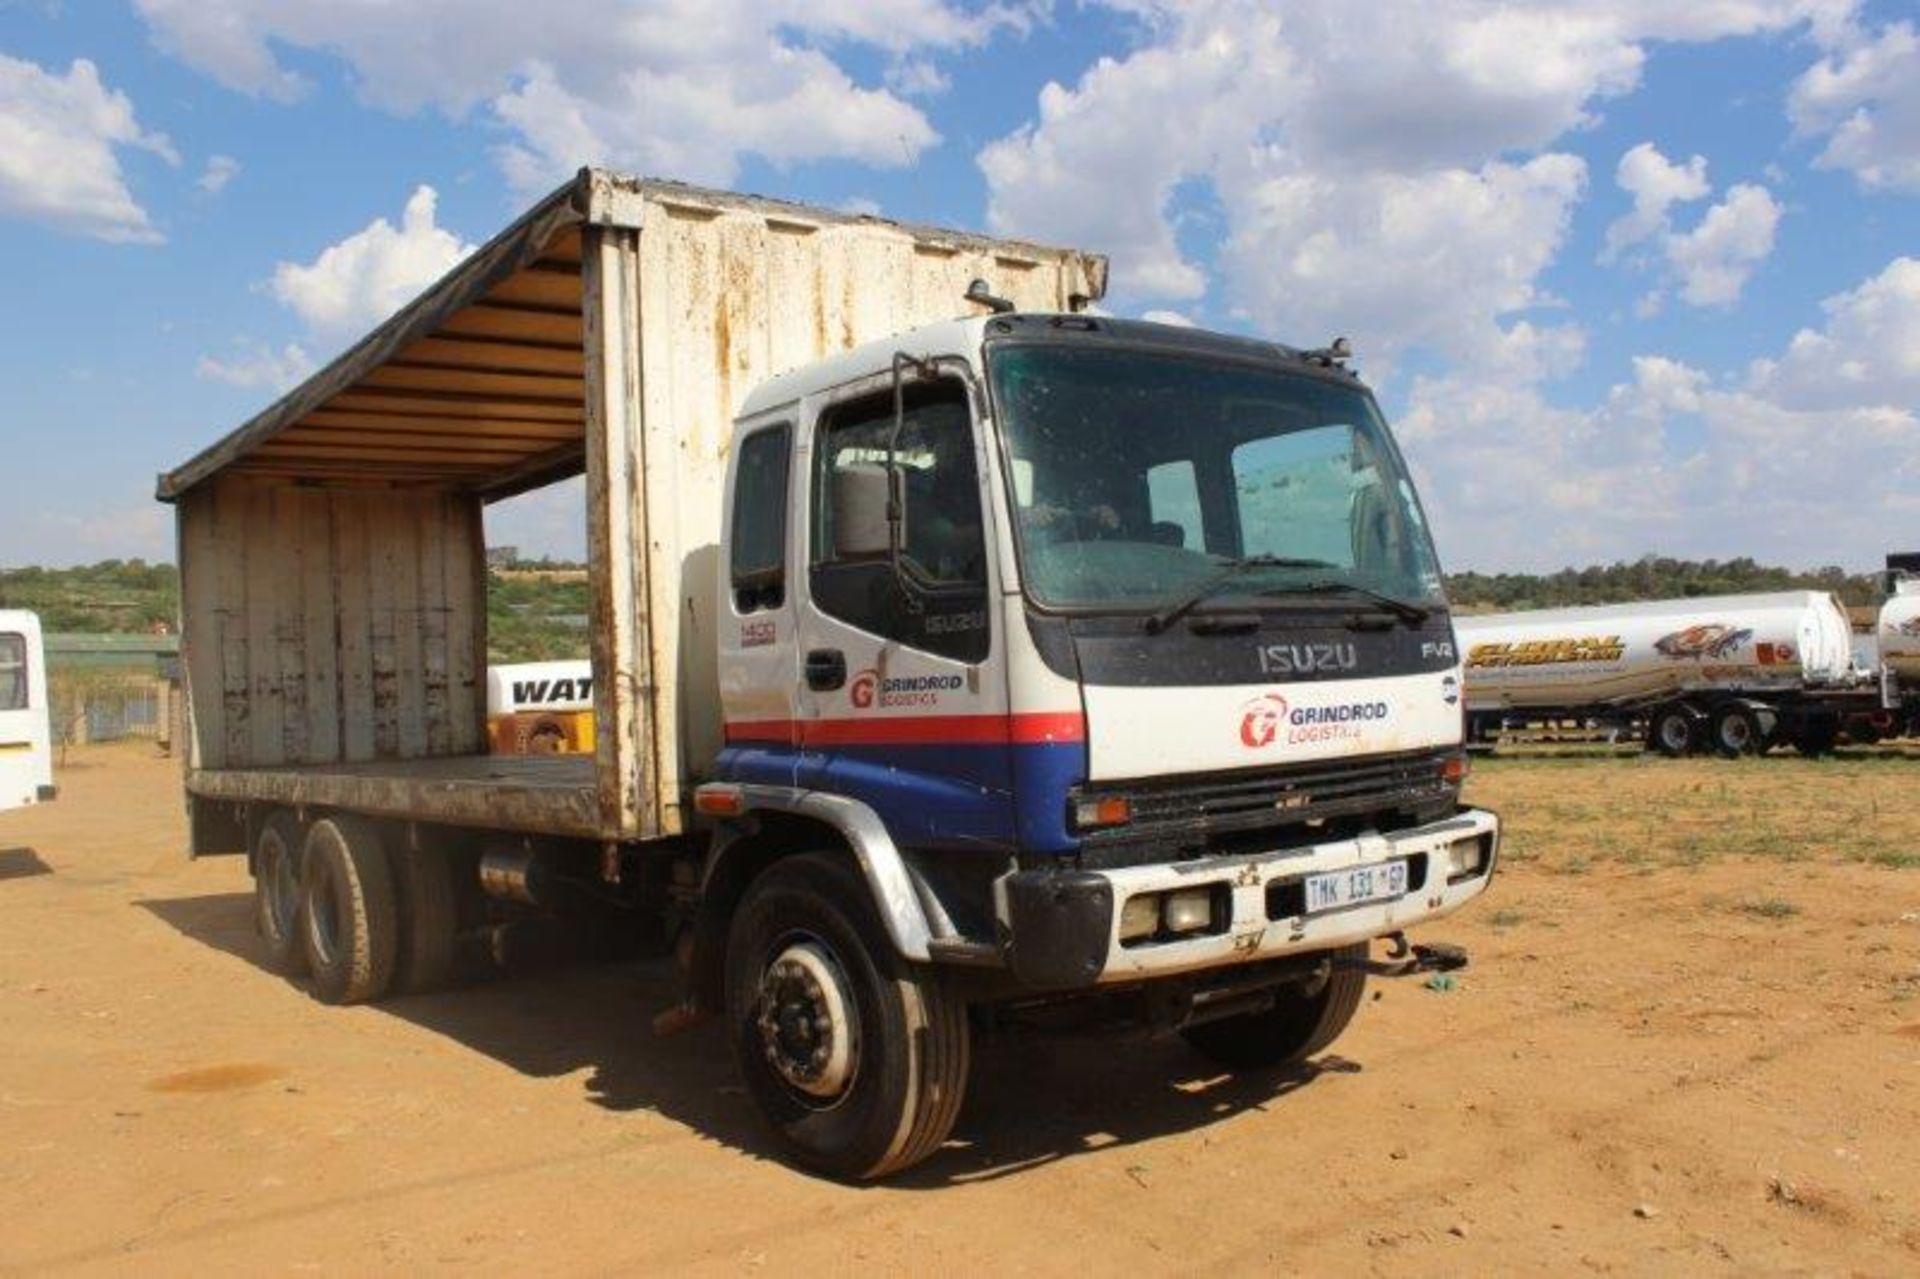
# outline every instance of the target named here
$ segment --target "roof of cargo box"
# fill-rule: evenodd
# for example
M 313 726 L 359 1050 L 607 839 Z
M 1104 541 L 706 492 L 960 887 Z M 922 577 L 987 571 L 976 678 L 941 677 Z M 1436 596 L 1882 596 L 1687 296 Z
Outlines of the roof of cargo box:
M 452 484 L 497 500 L 577 473 L 584 468 L 586 380 L 581 231 L 586 224 L 639 227 L 647 201 L 710 213 L 749 211 L 783 226 L 813 229 L 852 223 L 895 227 L 916 241 L 1046 264 L 1073 259 L 1083 267 L 1090 301 L 1105 291 L 1105 260 L 1094 255 L 936 229 L 588 168 L 543 200 L 340 356 L 233 432 L 157 480 L 157 497 L 168 502 L 217 475 L 233 472 L 302 480 L 358 480 Z

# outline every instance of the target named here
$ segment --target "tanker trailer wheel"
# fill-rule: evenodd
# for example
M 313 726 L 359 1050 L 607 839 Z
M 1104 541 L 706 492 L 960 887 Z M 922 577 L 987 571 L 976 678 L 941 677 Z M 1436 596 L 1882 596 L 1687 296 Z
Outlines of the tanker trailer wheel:
M 1686 757 L 1696 749 L 1699 738 L 1699 716 L 1692 708 L 1682 703 L 1671 703 L 1656 709 L 1649 724 L 1648 747 L 1670 758 Z
M 725 966 L 726 1011 L 736 1060 L 749 1093 L 794 1161 L 831 1176 L 852 1180 L 878 1178 L 916 1164 L 939 1148 L 959 1114 L 969 1067 L 969 1032 L 965 1005 L 932 974 L 901 961 L 871 904 L 868 886 L 840 857 L 811 852 L 777 862 L 750 885 L 730 925 Z
M 1361 943 L 1328 952 L 1330 967 L 1325 977 L 1305 985 L 1280 988 L 1273 1007 L 1260 1012 L 1239 1014 L 1185 1028 L 1181 1035 L 1199 1052 L 1227 1066 L 1242 1069 L 1270 1068 L 1298 1063 L 1330 1046 L 1346 1028 L 1359 1008 L 1366 981 L 1367 943 Z
M 302 872 L 305 950 L 317 998 L 329 1004 L 347 1004 L 374 1000 L 386 993 L 394 978 L 399 940 L 399 904 L 390 866 L 377 829 L 363 818 L 337 814 L 315 822 L 306 838 Z
M 303 832 L 293 813 L 283 810 L 274 812 L 264 822 L 256 838 L 253 861 L 255 926 L 266 947 L 268 964 L 274 971 L 290 977 L 299 977 L 308 972 L 303 939 L 301 872 Z
M 1714 751 L 1722 757 L 1731 759 L 1759 753 L 1765 749 L 1771 728 L 1767 721 L 1772 716 L 1759 708 L 1745 702 L 1733 702 L 1720 707 L 1711 720 L 1710 739 Z

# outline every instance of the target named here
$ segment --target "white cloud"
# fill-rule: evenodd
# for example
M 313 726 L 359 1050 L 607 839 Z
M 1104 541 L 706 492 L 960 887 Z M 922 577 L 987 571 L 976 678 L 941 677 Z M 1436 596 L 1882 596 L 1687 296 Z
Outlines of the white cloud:
M 1672 163 L 1652 143 L 1642 142 L 1623 154 L 1616 171 L 1616 183 L 1633 197 L 1633 210 L 1608 226 L 1600 261 L 1609 263 L 1636 246 L 1650 243 L 1657 251 L 1663 279 L 1636 304 L 1635 314 L 1645 319 L 1663 309 L 1669 285 L 1676 287 L 1682 299 L 1695 306 L 1727 306 L 1737 301 L 1748 277 L 1771 254 L 1782 209 L 1765 188 L 1750 184 L 1734 185 L 1720 202 L 1710 207 L 1691 230 L 1681 231 L 1673 227 L 1672 206 L 1705 198 L 1712 193 L 1705 158 L 1696 154 L 1683 166 Z
M 1725 306 L 1737 301 L 1747 279 L 1773 249 L 1781 207 L 1763 187 L 1741 183 L 1729 189 L 1724 199 L 1712 207 L 1692 231 L 1667 236 L 1665 254 L 1677 277 L 1682 298 L 1695 306 Z
M 1712 191 L 1706 177 L 1706 159 L 1696 154 L 1683 166 L 1672 163 L 1650 142 L 1642 142 L 1623 154 L 1616 170 L 1616 183 L 1633 197 L 1633 210 L 1610 224 L 1606 231 L 1602 262 L 1612 260 L 1623 250 L 1651 238 L 1668 229 L 1669 211 L 1674 204 L 1698 200 Z
M 1140 318 L 1148 322 L 1180 327 L 1194 327 L 1194 321 L 1182 312 L 1165 309 L 1151 309 L 1142 313 Z
M 1780 358 L 1756 362 L 1749 377 L 1753 391 L 1793 410 L 1867 407 L 1920 406 L 1920 258 L 1900 257 L 1858 287 L 1826 299 L 1822 305 L 1828 319 L 1823 329 L 1800 329 Z M 1920 439 L 1909 445 L 1920 449 Z
M 1756 362 L 1744 381 L 1730 385 L 1669 356 L 1646 355 L 1633 360 L 1633 375 L 1587 409 L 1554 405 L 1522 368 L 1506 374 L 1455 372 L 1415 380 L 1399 430 L 1420 476 L 1442 545 L 1456 566 L 1542 568 L 1636 555 L 1648 550 L 1726 557 L 1739 555 L 1792 564 L 1836 561 L 1869 565 L 1920 515 L 1920 259 L 1899 258 L 1864 283 L 1825 302 L 1826 326 L 1797 334 L 1780 357 Z
M 311 263 L 280 262 L 276 267 L 268 288 L 277 299 L 291 308 L 319 338 L 347 338 L 400 308 L 476 247 L 436 224 L 436 191 L 422 184 L 409 196 L 399 228 L 380 217 L 358 232 L 325 249 Z
M 1490 6 L 1470 0 L 1388 0 L 1368 5 L 1309 0 L 1277 6 L 1250 0 L 1108 0 L 1141 21 L 1142 44 L 1124 57 L 1100 59 L 1072 85 L 1047 84 L 1033 122 L 985 147 L 977 157 L 988 184 L 991 226 L 1110 251 L 1119 305 L 1196 300 L 1213 284 L 1197 245 L 1217 243 L 1219 281 L 1231 307 L 1283 339 L 1308 340 L 1343 331 L 1369 354 L 1424 347 L 1463 359 L 1496 349 L 1521 311 L 1555 304 L 1538 282 L 1565 242 L 1571 209 L 1584 194 L 1585 166 L 1552 142 L 1593 122 L 1600 103 L 1634 89 L 1651 43 L 1784 31 L 1807 20 L 1822 0 L 1718 0 L 1677 6 L 1662 0 L 1560 0 Z M 1697 297 L 1725 292 L 1754 241 L 1756 207 L 1745 196 L 1689 254 L 1685 286 Z M 1226 229 L 1184 226 L 1195 190 L 1216 200 Z M 1686 195 L 1692 164 L 1672 168 L 1662 210 Z
M 300 345 L 290 342 L 277 351 L 257 342 L 243 339 L 236 342 L 235 354 L 228 358 L 202 356 L 196 368 L 196 376 L 244 388 L 261 387 L 282 392 L 302 381 L 314 371 L 314 361 Z
M 510 135 L 497 154 L 509 179 L 522 189 L 549 185 L 586 163 L 608 163 L 700 181 L 727 182 L 747 154 L 786 164 L 833 158 L 886 167 L 908 163 L 939 140 L 925 116 L 905 99 L 935 91 L 944 79 L 932 55 L 982 43 L 1002 29 L 1023 30 L 1034 20 L 1032 3 L 965 5 L 944 0 L 880 0 L 854 5 L 785 0 L 545 0 L 533 21 L 520 0 L 416 0 L 344 8 L 332 0 L 136 0 L 158 45 L 237 90 L 282 99 L 296 97 L 308 87 L 276 54 L 279 47 L 334 54 L 351 69 L 363 100 L 403 113 L 430 107 L 457 118 L 477 110 Z M 843 46 L 886 54 L 893 84 L 858 85 L 832 54 Z
M 1852 172 L 1863 187 L 1920 191 L 1920 36 L 1911 22 L 1891 23 L 1871 38 L 1851 23 L 1842 24 L 1828 39 L 1826 54 L 1796 81 L 1789 98 L 1789 113 L 1798 131 L 1828 139 L 1816 163 Z
M 205 194 L 214 195 L 222 191 L 240 171 L 242 166 L 239 161 L 229 156 L 216 154 L 209 157 L 201 174 L 196 183 L 197 188 Z
M 129 97 L 104 86 L 93 62 L 77 59 L 62 77 L 35 64 L 0 54 L 0 216 L 19 217 L 111 242 L 160 243 L 164 238 L 128 187 L 121 165 L 121 150 L 146 151 L 175 166 L 178 156 L 166 136 L 141 128 Z

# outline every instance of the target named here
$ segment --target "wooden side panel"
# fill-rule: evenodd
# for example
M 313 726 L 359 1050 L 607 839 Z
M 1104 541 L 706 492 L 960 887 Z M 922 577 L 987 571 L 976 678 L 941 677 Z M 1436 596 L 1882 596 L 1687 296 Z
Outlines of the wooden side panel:
M 190 766 L 198 770 L 457 756 L 481 750 L 484 726 L 484 570 L 477 498 L 441 490 L 366 486 L 325 488 L 230 474 L 186 494 L 180 508 L 188 693 L 194 732 Z
M 362 761 L 377 758 L 374 731 L 374 673 L 372 649 L 372 580 L 375 572 L 370 547 L 366 496 L 345 491 L 331 499 L 335 552 L 334 574 L 336 645 L 339 667 L 341 760 Z

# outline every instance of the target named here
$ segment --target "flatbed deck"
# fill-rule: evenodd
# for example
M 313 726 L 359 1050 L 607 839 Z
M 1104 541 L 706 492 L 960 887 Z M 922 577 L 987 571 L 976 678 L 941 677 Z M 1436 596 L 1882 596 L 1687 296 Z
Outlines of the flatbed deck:
M 588 838 L 603 838 L 592 755 L 555 755 L 523 756 L 472 755 L 327 765 L 192 770 L 186 778 L 189 793 L 211 799 L 252 801 L 336 809 L 427 823 Z

